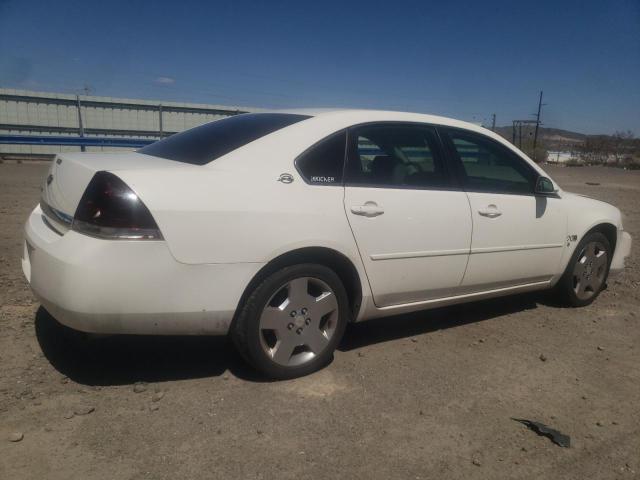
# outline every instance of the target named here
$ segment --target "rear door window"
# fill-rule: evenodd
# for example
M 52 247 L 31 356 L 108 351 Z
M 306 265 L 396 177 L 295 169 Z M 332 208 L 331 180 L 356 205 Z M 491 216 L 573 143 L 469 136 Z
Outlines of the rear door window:
M 433 127 L 410 124 L 389 124 L 387 125 L 372 125 L 353 128 L 350 134 L 347 175 L 347 183 L 355 186 L 360 185 L 396 188 L 445 188 L 451 186 L 450 178 L 448 174 L 441 154 L 437 135 Z
M 305 115 L 277 113 L 253 113 L 233 116 L 199 126 L 171 136 L 140 149 L 138 153 L 150 155 L 180 162 L 198 165 L 204 165 L 242 146 L 285 127 L 309 118 Z

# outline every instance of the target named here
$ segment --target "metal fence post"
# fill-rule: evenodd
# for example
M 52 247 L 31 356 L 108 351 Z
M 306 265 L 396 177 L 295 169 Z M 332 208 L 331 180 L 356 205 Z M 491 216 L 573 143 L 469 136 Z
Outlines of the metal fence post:
M 77 107 L 78 113 L 79 135 L 81 138 L 84 137 L 84 131 L 82 117 L 81 108 L 81 104 L 80 100 L 79 95 L 76 95 Z M 81 145 L 81 151 L 83 152 L 87 151 L 84 145 Z

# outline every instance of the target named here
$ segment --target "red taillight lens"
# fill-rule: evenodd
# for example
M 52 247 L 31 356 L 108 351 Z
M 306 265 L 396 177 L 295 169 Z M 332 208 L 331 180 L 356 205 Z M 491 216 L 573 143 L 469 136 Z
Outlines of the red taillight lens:
M 72 229 L 94 237 L 112 239 L 136 239 L 159 240 L 163 238 L 150 212 L 134 192 L 116 175 L 103 171 L 95 174 L 86 189 L 77 208 L 72 225 Z

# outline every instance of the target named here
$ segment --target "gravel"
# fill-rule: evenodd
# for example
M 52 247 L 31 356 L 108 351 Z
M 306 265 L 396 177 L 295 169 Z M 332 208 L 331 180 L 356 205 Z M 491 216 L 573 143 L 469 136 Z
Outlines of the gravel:
M 130 478 L 350 478 L 429 479 L 594 478 L 607 480 L 637 476 L 640 432 L 640 321 L 640 249 L 634 248 L 627 269 L 590 307 L 574 309 L 558 308 L 541 296 L 516 296 L 351 325 L 330 366 L 301 380 L 266 382 L 247 367 L 227 339 L 207 337 L 124 337 L 86 338 L 66 330 L 41 311 L 24 280 L 19 261 L 23 246 L 21 227 L 40 196 L 39 187 L 47 165 L 3 163 L 0 169 L 0 426 L 7 440 L 11 432 L 25 432 L 23 443 L 0 442 L 0 478 L 29 478 L 107 480 Z M 581 168 L 549 168 L 549 173 L 566 189 L 620 205 L 626 216 L 625 228 L 640 241 L 640 172 L 587 167 Z M 553 414 L 553 425 L 577 440 L 570 449 L 560 449 L 515 427 L 509 417 L 546 419 Z M 76 416 L 76 406 L 92 406 L 95 413 Z M 585 185 L 586 180 L 601 183 L 596 188 Z M 154 402 L 157 391 L 165 392 L 165 397 Z
M 9 442 L 13 442 L 16 443 L 22 441 L 24 437 L 24 434 L 21 432 L 13 432 L 9 434 L 8 439 Z

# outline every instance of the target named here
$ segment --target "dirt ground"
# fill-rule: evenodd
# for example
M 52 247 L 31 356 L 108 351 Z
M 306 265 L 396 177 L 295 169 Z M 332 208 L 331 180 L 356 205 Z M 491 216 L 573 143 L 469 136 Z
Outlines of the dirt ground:
M 469 479 L 528 478 L 622 479 L 640 477 L 640 269 L 638 248 L 634 249 L 627 268 L 590 308 L 565 309 L 554 306 L 541 295 L 524 295 L 352 325 L 331 365 L 310 377 L 284 382 L 264 382 L 245 366 L 226 338 L 112 337 L 85 341 L 76 339 L 37 306 L 21 273 L 22 224 L 39 198 L 39 186 L 46 164 L 0 164 L 0 479 L 25 479 L 326 478 Z M 547 168 L 565 189 L 589 195 L 618 205 L 626 215 L 626 227 L 638 242 L 640 238 L 640 173 L 603 168 Z M 535 419 L 571 435 L 571 448 L 560 448 L 515 422 L 510 417 Z

